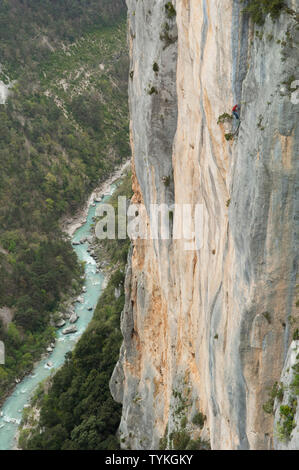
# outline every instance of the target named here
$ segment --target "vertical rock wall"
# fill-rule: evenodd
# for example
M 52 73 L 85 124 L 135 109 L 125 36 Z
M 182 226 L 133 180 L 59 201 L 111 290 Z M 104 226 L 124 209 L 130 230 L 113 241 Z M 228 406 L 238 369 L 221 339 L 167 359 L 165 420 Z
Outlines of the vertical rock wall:
M 296 157 L 298 153 L 298 135 L 296 94 L 291 94 L 290 84 L 296 74 L 296 22 L 285 13 L 274 23 L 268 17 L 263 28 L 254 28 L 243 13 L 240 0 L 178 0 L 174 3 L 176 14 L 169 10 L 165 0 L 128 0 L 129 36 L 131 54 L 130 95 L 134 201 L 144 203 L 149 215 L 150 203 L 203 204 L 203 247 L 197 251 L 186 251 L 181 240 L 157 241 L 134 241 L 126 281 L 127 300 L 122 319 L 123 343 L 119 362 L 111 380 L 111 389 L 115 399 L 124 403 L 120 430 L 123 446 L 138 449 L 158 448 L 162 436 L 169 436 L 180 428 L 180 399 L 187 419 L 186 428 L 193 438 L 210 439 L 212 449 L 270 449 L 273 445 L 273 418 L 263 412 L 262 406 L 267 398 L 268 389 L 280 376 L 298 317 L 295 306 L 296 271 L 297 267 L 295 230 L 296 218 Z M 224 135 L 235 130 L 235 123 L 216 124 L 220 115 L 230 112 L 236 102 L 241 103 L 241 124 L 238 135 L 228 142 Z M 202 431 L 191 424 L 192 418 L 199 411 L 208 417 Z

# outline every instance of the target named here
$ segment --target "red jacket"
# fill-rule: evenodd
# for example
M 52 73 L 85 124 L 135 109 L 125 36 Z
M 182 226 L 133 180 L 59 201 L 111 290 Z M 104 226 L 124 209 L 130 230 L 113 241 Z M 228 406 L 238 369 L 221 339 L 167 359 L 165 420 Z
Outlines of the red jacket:
M 238 105 L 235 105 L 232 110 L 234 112 L 236 112 L 238 109 Z

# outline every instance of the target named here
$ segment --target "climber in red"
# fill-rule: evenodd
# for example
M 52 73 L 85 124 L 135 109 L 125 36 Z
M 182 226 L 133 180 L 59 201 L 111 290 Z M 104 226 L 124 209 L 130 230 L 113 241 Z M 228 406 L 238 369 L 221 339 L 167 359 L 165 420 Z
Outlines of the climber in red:
M 238 115 L 239 105 L 237 104 L 233 107 L 232 112 L 232 114 L 237 118 L 235 119 L 240 120 L 239 113 Z

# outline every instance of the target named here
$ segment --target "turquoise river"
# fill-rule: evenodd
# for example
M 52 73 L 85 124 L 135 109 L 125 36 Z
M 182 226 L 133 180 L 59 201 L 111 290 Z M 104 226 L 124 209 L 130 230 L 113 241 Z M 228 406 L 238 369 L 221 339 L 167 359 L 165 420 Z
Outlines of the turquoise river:
M 75 311 L 80 316 L 76 324 L 78 332 L 68 335 L 63 335 L 62 330 L 70 325 L 67 323 L 63 328 L 57 331 L 55 348 L 46 358 L 41 360 L 36 366 L 31 374 L 26 377 L 15 387 L 14 391 L 5 401 L 0 411 L 0 450 L 10 450 L 17 447 L 16 437 L 24 406 L 28 405 L 31 397 L 40 382 L 54 373 L 64 362 L 66 352 L 71 351 L 91 320 L 93 315 L 93 311 L 101 294 L 104 277 L 97 269 L 96 262 L 90 255 L 87 250 L 89 246 L 87 242 L 73 247 L 76 252 L 79 259 L 85 262 L 85 279 L 84 284 L 86 291 L 79 296 L 84 297 L 84 303 L 75 303 Z M 73 242 L 77 242 L 91 235 L 91 228 L 96 209 L 96 205 L 107 201 L 115 189 L 117 184 L 110 185 L 110 194 L 105 195 L 102 202 L 95 204 L 91 203 L 88 209 L 88 213 L 86 221 L 75 233 L 72 239 Z M 92 311 L 88 310 L 92 307 Z M 49 363 L 51 367 L 46 364 Z

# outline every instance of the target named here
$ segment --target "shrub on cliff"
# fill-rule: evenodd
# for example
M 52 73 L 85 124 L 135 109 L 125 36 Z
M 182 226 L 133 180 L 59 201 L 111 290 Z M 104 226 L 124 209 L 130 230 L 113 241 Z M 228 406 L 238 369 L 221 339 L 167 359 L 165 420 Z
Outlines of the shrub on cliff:
M 252 19 L 255 24 L 261 25 L 263 24 L 267 15 L 270 14 L 272 20 L 276 20 L 280 15 L 282 11 L 286 8 L 285 0 L 242 0 L 246 5 L 244 11 L 248 13 Z
M 165 6 L 165 8 L 168 18 L 172 18 L 176 16 L 176 11 L 174 5 L 169 1 Z
M 289 405 L 280 405 L 280 420 L 277 425 L 277 429 L 278 435 L 279 440 L 286 442 L 291 438 L 292 431 L 295 429 L 296 425 L 295 418 L 297 406 L 297 400 L 293 397 L 290 401 Z

